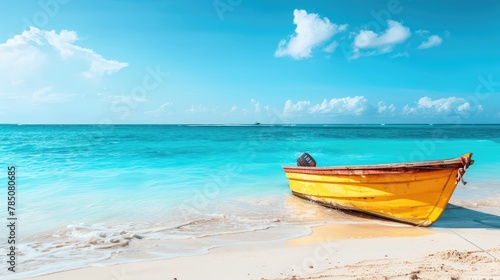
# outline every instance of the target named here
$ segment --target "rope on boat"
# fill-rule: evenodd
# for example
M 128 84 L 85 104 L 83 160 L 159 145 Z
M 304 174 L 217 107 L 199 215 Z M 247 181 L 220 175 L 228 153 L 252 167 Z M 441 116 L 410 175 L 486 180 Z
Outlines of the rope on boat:
M 465 186 L 467 183 L 468 182 L 464 181 L 463 177 L 466 171 L 466 170 L 470 164 L 470 160 L 468 157 L 462 156 L 460 158 L 463 165 L 463 167 L 459 168 L 458 171 L 457 178 L 457 182 L 461 181 Z

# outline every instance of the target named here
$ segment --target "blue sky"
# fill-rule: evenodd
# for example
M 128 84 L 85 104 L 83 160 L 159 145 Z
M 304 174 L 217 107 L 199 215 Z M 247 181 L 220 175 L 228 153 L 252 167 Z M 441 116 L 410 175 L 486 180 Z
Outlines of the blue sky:
M 422 1 L 400 0 L 366 1 L 278 1 L 258 0 L 154 1 L 11 0 L 0 3 L 0 123 L 226 123 L 231 124 L 259 122 L 272 124 L 323 123 L 500 123 L 500 3 L 496 1 Z

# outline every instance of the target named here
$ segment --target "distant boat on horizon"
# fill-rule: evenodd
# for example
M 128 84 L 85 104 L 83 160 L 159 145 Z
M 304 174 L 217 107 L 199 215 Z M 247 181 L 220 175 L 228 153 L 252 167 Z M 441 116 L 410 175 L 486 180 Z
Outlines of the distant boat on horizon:
M 254 125 L 260 125 L 262 123 L 258 122 L 255 122 Z

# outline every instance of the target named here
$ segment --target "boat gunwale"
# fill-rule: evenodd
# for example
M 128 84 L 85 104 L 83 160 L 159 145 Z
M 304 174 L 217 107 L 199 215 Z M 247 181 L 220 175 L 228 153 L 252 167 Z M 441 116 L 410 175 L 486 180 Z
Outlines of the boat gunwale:
M 388 172 L 386 171 L 401 172 L 407 172 L 412 170 L 417 172 L 420 171 L 431 170 L 454 169 L 464 166 L 460 157 L 458 158 L 441 160 L 437 160 L 414 162 L 393 163 L 385 164 L 363 165 L 339 166 L 312 167 L 300 166 L 283 166 L 284 172 L 299 173 L 319 173 L 331 171 L 337 171 L 354 170 L 358 171 L 369 170 L 373 171 L 378 170 Z

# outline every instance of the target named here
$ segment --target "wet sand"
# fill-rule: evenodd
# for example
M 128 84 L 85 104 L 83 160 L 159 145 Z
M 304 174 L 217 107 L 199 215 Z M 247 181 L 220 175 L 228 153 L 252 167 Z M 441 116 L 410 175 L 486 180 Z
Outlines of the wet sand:
M 79 279 L 125 280 L 136 279 L 264 279 L 272 280 L 289 279 L 500 279 L 500 208 L 487 205 L 480 205 L 464 207 L 452 204 L 434 226 L 427 228 L 415 227 L 374 218 L 350 223 L 331 224 L 314 227 L 310 235 L 286 241 L 272 242 L 255 242 L 212 249 L 208 254 L 160 261 L 130 263 L 111 266 L 95 266 L 33 278 L 38 280 Z

